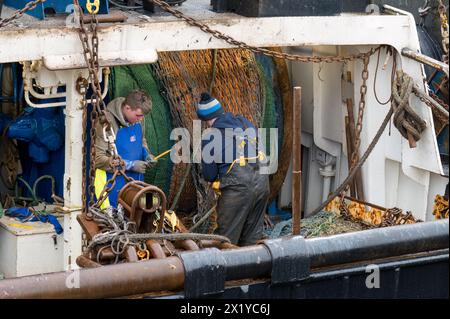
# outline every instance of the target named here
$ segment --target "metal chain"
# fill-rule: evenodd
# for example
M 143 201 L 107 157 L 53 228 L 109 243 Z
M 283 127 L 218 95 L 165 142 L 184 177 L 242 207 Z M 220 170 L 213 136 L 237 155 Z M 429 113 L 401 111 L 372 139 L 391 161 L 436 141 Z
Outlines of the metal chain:
M 86 96 L 88 85 L 89 85 L 87 80 L 81 76 L 76 80 L 76 90 L 82 97 L 81 105 L 83 110 L 82 119 L 82 139 L 83 143 L 82 150 L 82 198 L 83 212 L 87 213 L 86 204 L 86 151 L 87 133 L 86 135 L 87 129 L 87 112 L 88 114 Z
M 443 57 L 443 61 L 447 64 L 449 64 L 449 26 L 446 12 L 447 12 L 446 6 L 442 0 L 438 0 L 439 4 L 438 7 L 441 23 L 442 46 L 445 53 Z
M 120 175 L 124 177 L 128 182 L 134 180 L 125 174 L 125 163 L 119 155 L 115 143 L 115 134 L 113 130 L 112 125 L 108 118 L 108 111 L 102 97 L 101 87 L 98 75 L 99 66 L 98 53 L 98 47 L 99 43 L 97 29 L 98 25 L 98 21 L 95 14 L 90 15 L 91 18 L 89 27 L 91 35 L 91 41 L 89 41 L 89 36 L 84 21 L 84 16 L 81 7 L 77 6 L 79 13 L 80 30 L 79 35 L 83 48 L 83 52 L 89 73 L 90 86 L 93 92 L 91 98 L 93 109 L 91 113 L 91 121 L 92 125 L 90 134 L 91 138 L 90 161 L 90 183 L 89 188 L 90 196 L 89 207 L 93 206 L 100 207 L 114 187 L 116 178 Z M 94 203 L 95 193 L 95 148 L 96 130 L 97 120 L 103 127 L 103 138 L 108 144 L 108 150 L 111 155 L 110 167 L 113 169 L 113 177 L 107 181 L 96 203 Z M 87 212 L 89 217 L 90 212 Z
M 343 206 L 340 210 L 341 216 L 349 220 L 361 223 L 372 228 L 377 227 L 388 227 L 397 225 L 412 224 L 422 222 L 422 220 L 414 218 L 413 214 L 409 211 L 405 212 L 401 209 L 396 207 L 388 209 L 373 205 L 369 203 L 361 201 L 355 201 L 354 199 L 346 197 L 350 201 L 350 205 L 344 202 Z M 377 212 L 381 212 L 380 222 L 376 222 L 372 219 L 368 221 L 366 213 L 372 214 L 372 217 L 376 216 Z M 333 211 L 333 203 L 330 204 L 332 205 L 327 207 L 326 211 Z M 372 208 L 367 212 L 366 206 L 370 207 Z M 361 210 L 365 214 L 361 217 Z M 355 206 L 351 207 L 353 204 L 358 204 Z
M 430 96 L 443 107 L 448 111 L 449 109 L 449 105 L 447 104 L 435 94 L 431 92 L 430 91 Z M 434 107 L 432 103 L 428 100 L 420 96 L 419 97 L 421 100 L 422 101 L 430 107 Z
M 402 209 L 394 207 L 395 208 L 388 209 L 385 211 L 382 217 L 383 219 L 380 225 L 380 227 L 387 227 L 396 225 L 413 224 L 418 222 L 422 222 L 422 221 L 414 218 L 413 214 L 409 211 L 405 213 Z
M 368 69 L 370 60 L 370 56 L 364 57 L 363 63 L 362 80 L 363 78 L 362 84 L 360 88 L 360 97 L 358 113 L 358 117 L 356 127 L 356 138 L 354 146 L 354 151 L 352 155 L 351 167 L 355 166 L 359 159 L 359 150 L 361 143 L 361 134 L 363 126 L 363 121 L 364 113 L 366 105 L 366 97 L 368 88 L 367 87 L 367 81 L 369 77 L 369 73 Z
M 364 62 L 364 68 L 362 73 L 363 83 L 360 90 L 361 94 L 361 98 L 359 106 L 357 129 L 357 140 L 355 144 L 355 151 L 352 155 L 352 167 L 356 166 L 359 160 L 358 151 L 361 143 L 360 138 L 360 134 L 362 130 L 362 123 L 365 106 L 365 100 L 367 92 L 368 66 L 371 56 L 381 49 L 381 46 L 372 49 L 365 53 L 343 56 L 303 56 L 273 51 L 268 49 L 251 46 L 243 42 L 237 40 L 219 31 L 211 29 L 209 26 L 194 19 L 173 8 L 166 2 L 159 0 L 152 0 L 152 2 L 163 10 L 188 23 L 189 25 L 197 27 L 204 32 L 210 34 L 216 38 L 224 41 L 239 48 L 250 50 L 251 52 L 263 54 L 267 56 L 280 59 L 284 59 L 293 61 L 319 63 L 323 62 L 327 63 L 338 62 L 347 62 L 362 59 Z
M 0 21 L 0 28 L 19 18 L 25 13 L 28 11 L 35 9 L 38 4 L 43 3 L 47 0 L 34 0 L 36 1 L 31 1 L 26 4 L 24 8 L 21 9 L 14 12 L 13 15 L 8 18 L 1 20 Z
M 366 56 L 363 60 L 362 80 L 362 84 L 360 88 L 360 98 L 358 112 L 358 116 L 357 120 L 353 153 L 351 155 L 351 164 L 349 169 L 352 170 L 357 164 L 359 160 L 359 151 L 361 143 L 361 134 L 363 126 L 363 121 L 366 104 L 366 97 L 368 88 L 367 85 L 367 81 L 369 77 L 369 73 L 368 69 L 370 61 L 370 56 Z M 340 194 L 340 208 L 341 212 L 345 213 L 345 207 L 344 198 L 350 187 L 349 183 L 343 190 Z
M 438 194 L 435 198 L 433 208 L 433 214 L 437 220 L 442 219 L 448 219 L 449 217 L 449 200 L 445 198 L 445 197 Z
M 328 199 L 312 212 L 311 215 L 313 215 L 321 211 L 332 201 L 338 196 L 342 193 L 342 192 L 354 178 L 357 172 L 362 166 L 365 162 L 377 144 L 389 122 L 394 112 L 393 108 L 391 107 L 372 141 L 365 152 L 362 156 L 358 163 L 350 171 L 346 179 L 342 183 L 328 198 Z
M 161 9 L 186 22 L 190 25 L 197 27 L 206 33 L 210 34 L 216 38 L 224 41 L 231 45 L 235 46 L 242 49 L 246 49 L 256 53 L 260 53 L 274 58 L 290 60 L 293 61 L 318 63 L 323 62 L 327 63 L 340 62 L 347 62 L 366 58 L 374 54 L 380 47 L 371 49 L 368 52 L 345 56 L 303 56 L 273 51 L 268 49 L 251 46 L 219 31 L 211 28 L 207 25 L 196 20 L 195 19 L 184 14 L 178 10 L 174 9 L 166 2 L 159 0 L 150 0 L 156 5 L 160 7 Z
M 445 122 L 449 121 L 448 120 L 448 114 L 446 115 L 443 113 L 446 111 L 441 110 L 434 105 L 430 99 L 420 94 L 419 95 L 419 91 L 413 90 L 413 92 L 419 99 L 422 102 L 432 109 L 434 111 L 436 111 L 432 113 L 438 114 L 439 119 L 441 119 Z M 447 104 L 435 94 L 430 91 L 429 96 L 433 99 L 446 110 L 448 111 L 449 109 L 449 105 Z

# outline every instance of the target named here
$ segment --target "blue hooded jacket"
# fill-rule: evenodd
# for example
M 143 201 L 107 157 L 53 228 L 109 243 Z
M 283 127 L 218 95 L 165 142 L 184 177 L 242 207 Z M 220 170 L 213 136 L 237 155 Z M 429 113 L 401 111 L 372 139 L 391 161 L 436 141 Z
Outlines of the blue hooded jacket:
M 238 159 L 242 154 L 246 157 L 252 157 L 257 155 L 256 143 L 248 141 L 251 139 L 256 139 L 257 135 L 257 131 L 254 125 L 242 116 L 229 113 L 224 113 L 218 116 L 212 127 L 213 129 L 217 129 L 216 133 L 220 132 L 220 136 L 210 135 L 207 130 L 203 133 L 202 146 L 202 151 L 206 148 L 206 152 L 210 154 L 215 159 L 210 163 L 206 162 L 202 152 L 202 170 L 203 176 L 206 181 L 211 182 L 221 178 L 226 174 L 234 160 Z M 242 140 L 237 135 L 227 134 L 225 129 L 236 129 L 240 128 L 242 132 L 247 130 L 250 134 L 240 134 Z M 245 142 L 243 147 L 239 148 L 243 138 Z M 221 154 L 216 151 L 220 149 Z

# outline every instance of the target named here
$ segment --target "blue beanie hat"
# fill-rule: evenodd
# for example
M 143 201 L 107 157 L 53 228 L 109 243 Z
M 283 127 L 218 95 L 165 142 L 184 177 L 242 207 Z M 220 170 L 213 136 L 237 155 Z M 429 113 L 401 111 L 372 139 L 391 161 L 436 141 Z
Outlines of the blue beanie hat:
M 220 103 L 217 99 L 213 98 L 207 93 L 202 93 L 201 95 L 201 99 L 198 105 L 197 114 L 200 120 L 206 121 L 209 120 L 213 119 L 217 117 L 221 114 L 224 113 L 224 109 Z

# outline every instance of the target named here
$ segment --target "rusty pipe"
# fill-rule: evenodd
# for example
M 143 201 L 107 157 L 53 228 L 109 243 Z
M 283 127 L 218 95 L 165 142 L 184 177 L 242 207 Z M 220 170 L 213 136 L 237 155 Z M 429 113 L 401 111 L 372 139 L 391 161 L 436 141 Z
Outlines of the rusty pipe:
M 93 261 L 85 256 L 84 255 L 80 255 L 76 260 L 76 264 L 80 267 L 85 268 L 96 268 L 101 267 L 103 266 L 97 263 L 98 262 Z
M 112 12 L 108 14 L 99 14 L 97 15 L 97 19 L 98 23 L 121 23 L 127 21 L 128 17 L 118 12 Z M 83 22 L 87 24 L 91 22 L 91 17 L 89 16 L 84 16 L 83 18 Z
M 153 258 L 160 259 L 166 258 L 166 255 L 163 250 L 160 244 L 154 240 L 147 240 L 146 243 L 147 248 L 149 251 Z
M 126 263 L 90 269 L 84 269 L 73 272 L 61 272 L 4 280 L 0 280 L 0 298 L 104 298 L 123 297 L 161 291 L 179 291 L 184 288 L 185 280 L 184 265 L 179 257 L 169 257 L 164 259 L 153 259 L 136 263 Z M 305 245 L 294 245 L 298 250 L 280 251 L 284 261 L 290 261 L 294 255 L 308 256 L 312 269 L 340 265 L 357 262 L 372 262 L 376 259 L 395 257 L 439 250 L 449 249 L 449 220 L 438 221 L 388 227 L 305 240 Z M 230 250 L 225 250 L 221 253 L 225 263 L 226 281 L 269 277 L 272 269 L 277 266 L 267 246 L 263 245 L 256 245 Z M 286 238 L 281 241 L 277 239 L 277 244 L 284 245 L 298 244 L 298 238 Z M 187 254 L 200 254 L 204 256 L 204 252 L 191 252 Z
M 239 246 L 229 243 L 221 242 L 217 240 L 201 240 L 199 241 L 201 249 L 202 248 L 217 248 L 222 250 L 223 249 L 236 249 L 240 248 Z
M 300 235 L 301 203 L 301 194 L 302 190 L 301 179 L 301 132 L 301 87 L 294 87 L 293 120 L 293 168 L 292 175 L 293 173 L 292 182 L 292 203 L 293 225 L 293 235 Z
M 110 246 L 102 246 L 97 250 L 98 258 L 101 262 L 108 262 L 113 260 L 117 257 Z
M 184 281 L 184 269 L 181 260 L 176 256 L 163 259 L 155 259 L 134 263 L 125 263 L 94 268 L 77 270 L 70 272 L 62 272 L 31 276 L 14 279 L 7 279 L 0 281 L 0 298 L 31 299 L 47 298 L 52 299 L 69 298 L 73 299 L 86 298 L 108 298 L 121 297 L 161 291 L 178 291 L 183 289 Z
M 239 248 L 239 246 L 228 243 L 222 242 L 215 240 L 201 240 L 200 242 L 200 246 L 203 248 L 209 248 L 228 249 L 235 249 Z
M 443 62 L 434 59 L 418 52 L 416 52 L 410 49 L 405 47 L 404 49 L 403 47 L 401 54 L 404 56 L 414 60 L 432 67 L 445 73 L 448 78 L 449 76 L 449 65 Z
M 200 249 L 196 243 L 192 240 L 188 239 L 189 240 L 183 240 L 174 242 L 175 247 L 190 251 L 197 251 Z

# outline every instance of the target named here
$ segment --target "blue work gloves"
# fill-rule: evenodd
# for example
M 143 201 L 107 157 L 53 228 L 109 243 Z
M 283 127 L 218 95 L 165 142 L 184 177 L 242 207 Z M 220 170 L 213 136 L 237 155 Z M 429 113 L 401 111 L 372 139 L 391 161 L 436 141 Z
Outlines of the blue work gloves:
M 146 170 L 155 166 L 157 162 L 156 158 L 151 154 L 147 154 L 145 161 L 137 160 L 133 161 L 124 159 L 125 164 L 125 168 L 127 171 L 131 171 L 136 172 L 142 174 L 144 174 Z
M 149 167 L 146 161 L 135 160 L 137 161 L 124 160 L 125 164 L 125 168 L 127 171 L 131 171 L 136 172 L 142 174 L 144 174 L 147 168 L 149 168 Z

